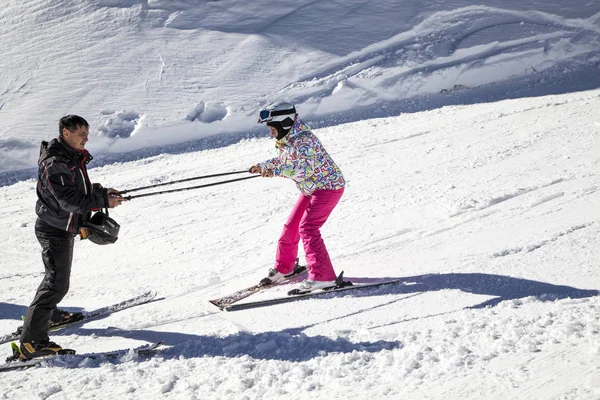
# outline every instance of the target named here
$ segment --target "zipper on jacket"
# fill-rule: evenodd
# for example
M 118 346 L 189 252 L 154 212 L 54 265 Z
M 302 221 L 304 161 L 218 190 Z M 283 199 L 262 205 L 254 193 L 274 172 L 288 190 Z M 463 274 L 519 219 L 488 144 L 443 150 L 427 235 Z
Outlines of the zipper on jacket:
M 84 185 L 84 190 L 86 196 L 88 193 L 87 188 L 87 184 L 85 178 L 85 177 L 82 170 L 79 170 L 80 173 L 82 177 Z
M 66 227 L 66 231 L 71 232 L 72 230 L 71 225 L 70 227 L 73 216 L 73 213 L 70 213 L 69 216 L 68 222 Z

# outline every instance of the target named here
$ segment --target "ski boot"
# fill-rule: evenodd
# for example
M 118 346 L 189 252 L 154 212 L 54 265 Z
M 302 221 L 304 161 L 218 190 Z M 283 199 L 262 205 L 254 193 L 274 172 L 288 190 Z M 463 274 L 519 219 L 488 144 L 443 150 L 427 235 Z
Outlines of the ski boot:
M 68 311 L 62 309 L 56 308 L 53 313 L 50 323 L 50 328 L 51 328 L 78 321 L 83 319 L 84 315 L 80 312 L 76 312 L 72 313 Z
M 33 342 L 29 342 L 21 343 L 20 346 L 13 342 L 11 344 L 13 355 L 5 360 L 8 362 L 17 361 L 26 361 L 35 358 L 53 356 L 63 354 L 75 354 L 75 351 L 71 349 L 63 349 L 60 345 L 48 340 L 49 341 Z

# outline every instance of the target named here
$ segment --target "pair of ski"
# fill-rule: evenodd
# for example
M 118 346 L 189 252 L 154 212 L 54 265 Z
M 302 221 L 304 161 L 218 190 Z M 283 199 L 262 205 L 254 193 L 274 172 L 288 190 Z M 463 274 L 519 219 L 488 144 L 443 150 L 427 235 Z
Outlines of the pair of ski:
M 57 357 L 78 358 L 78 359 L 103 357 L 112 358 L 128 353 L 130 351 L 141 356 L 148 356 L 163 346 L 163 342 L 158 342 L 147 346 L 143 346 L 133 349 L 110 351 L 112 352 L 81 354 L 74 354 L 69 351 L 65 351 L 59 354 L 22 361 L 11 357 L 8 358 L 6 364 L 0 365 L 0 371 L 12 370 L 34 366 Z M 63 323 L 51 325 L 50 331 L 54 331 L 62 329 L 89 321 L 102 318 L 114 313 L 154 301 L 157 294 L 153 289 L 140 295 L 112 305 L 87 312 L 77 313 L 75 318 Z M 16 332 L 6 335 L 0 337 L 0 344 L 18 340 L 20 337 L 20 328 Z M 19 348 L 15 349 L 16 343 L 12 343 L 13 352 Z
M 299 294 L 294 290 L 288 292 L 288 296 L 284 296 L 275 298 L 250 302 L 239 303 L 239 301 L 263 290 L 284 284 L 306 273 L 307 269 L 305 266 L 300 266 L 297 260 L 293 273 L 286 276 L 286 279 L 277 283 L 269 284 L 257 284 L 216 299 L 208 301 L 223 311 L 232 311 L 256 308 L 314 298 L 344 291 L 366 289 L 401 283 L 403 280 L 399 279 L 373 283 L 365 284 L 354 284 L 351 282 L 343 280 L 343 272 L 337 277 L 335 286 L 328 288 L 303 294 Z

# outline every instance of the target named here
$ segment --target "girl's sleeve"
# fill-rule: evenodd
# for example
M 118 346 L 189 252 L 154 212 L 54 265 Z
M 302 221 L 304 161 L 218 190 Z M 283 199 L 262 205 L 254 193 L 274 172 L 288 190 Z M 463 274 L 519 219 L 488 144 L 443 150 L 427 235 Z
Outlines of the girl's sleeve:
M 258 164 L 258 166 L 262 169 L 260 170 L 269 169 L 273 170 L 281 165 L 281 161 L 278 156 L 274 158 L 270 159 Z

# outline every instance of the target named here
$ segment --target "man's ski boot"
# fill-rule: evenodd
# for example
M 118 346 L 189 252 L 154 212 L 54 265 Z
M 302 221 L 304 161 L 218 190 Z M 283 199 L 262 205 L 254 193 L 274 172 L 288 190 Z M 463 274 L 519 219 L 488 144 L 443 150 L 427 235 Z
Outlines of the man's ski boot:
M 63 325 L 72 323 L 80 321 L 85 318 L 84 314 L 80 312 L 76 312 L 72 313 L 65 310 L 60 309 L 56 308 L 54 312 L 49 323 L 49 329 L 53 330 Z M 20 337 L 24 326 L 19 326 L 13 334 Z M 25 319 L 24 315 L 22 318 Z
M 72 313 L 68 311 L 62 309 L 56 308 L 53 313 L 50 323 L 50 328 L 66 324 L 75 322 L 83 319 L 84 317 L 83 313 L 77 312 Z
M 13 355 L 5 360 L 8 362 L 20 360 L 23 361 L 29 360 L 34 358 L 52 356 L 64 354 L 75 354 L 75 351 L 71 349 L 63 349 L 60 345 L 48 340 L 49 341 L 37 342 L 29 342 L 21 343 L 20 346 L 13 342 L 11 344 Z

